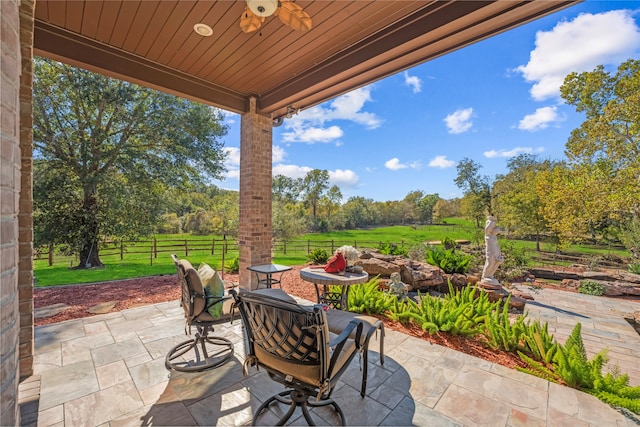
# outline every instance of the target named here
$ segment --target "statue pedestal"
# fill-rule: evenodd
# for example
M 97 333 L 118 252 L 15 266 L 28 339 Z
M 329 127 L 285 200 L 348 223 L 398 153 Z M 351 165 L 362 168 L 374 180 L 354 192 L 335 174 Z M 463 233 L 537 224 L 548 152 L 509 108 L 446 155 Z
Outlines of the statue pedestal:
M 493 278 L 483 278 L 478 282 L 478 286 L 482 287 L 483 288 L 493 290 L 497 290 L 502 289 L 502 287 L 497 279 Z

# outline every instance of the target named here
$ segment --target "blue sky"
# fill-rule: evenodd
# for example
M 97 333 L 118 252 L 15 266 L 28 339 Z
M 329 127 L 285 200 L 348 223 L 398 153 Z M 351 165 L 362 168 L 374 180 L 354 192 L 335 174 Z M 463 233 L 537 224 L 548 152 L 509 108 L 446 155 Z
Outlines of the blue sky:
M 496 174 L 505 173 L 509 158 L 520 153 L 538 154 L 541 158 L 564 159 L 564 147 L 570 132 L 580 125 L 584 117 L 560 98 L 559 87 L 567 73 L 589 71 L 601 64 L 614 73 L 620 63 L 630 58 L 640 59 L 640 1 L 586 1 L 546 17 L 415 67 L 302 112 L 273 130 L 273 173 L 302 178 L 311 169 L 329 170 L 331 184 L 340 186 L 345 201 L 351 196 L 362 196 L 376 201 L 401 200 L 413 189 L 437 194 L 447 199 L 463 195 L 454 183 L 457 162 L 467 157 L 482 165 L 480 173 L 493 179 Z M 239 160 L 240 116 L 231 113 L 224 115 L 230 131 L 223 139 L 228 154 L 226 179 L 215 183 L 222 188 L 238 190 Z

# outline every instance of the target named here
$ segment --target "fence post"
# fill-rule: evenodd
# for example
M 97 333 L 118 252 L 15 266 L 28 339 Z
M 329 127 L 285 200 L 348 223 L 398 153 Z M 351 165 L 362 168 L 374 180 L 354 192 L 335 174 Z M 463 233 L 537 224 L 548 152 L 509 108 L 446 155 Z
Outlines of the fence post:
M 224 246 L 222 251 L 221 258 L 221 265 L 222 277 L 221 277 L 224 281 L 225 269 L 225 253 Z M 225 238 L 225 242 L 226 244 L 226 240 Z
M 332 255 L 335 251 L 334 245 L 334 241 L 332 238 L 331 243 L 331 253 Z
M 188 257 L 189 253 L 188 255 L 188 240 L 185 239 L 184 243 L 185 245 L 185 257 Z
M 153 247 L 151 247 L 150 256 L 150 266 L 154 265 L 153 264 L 153 262 L 154 254 Z
M 49 266 L 52 266 L 53 264 L 53 257 L 54 245 L 51 243 L 49 243 L 48 252 L 48 262 Z
M 358 242 L 354 241 L 354 248 L 357 249 L 357 243 Z
M 211 255 L 214 255 L 215 253 L 215 238 L 213 238 L 212 241 Z
M 285 256 L 286 254 L 286 240 L 284 240 L 283 243 L 283 252 Z
M 154 236 L 153 240 L 153 244 L 154 258 L 157 258 L 158 254 L 157 249 L 157 240 L 155 236 Z
M 121 240 L 120 247 L 120 261 L 123 261 L 124 251 L 124 240 Z
M 307 246 L 307 254 L 310 254 L 311 253 L 310 246 L 310 239 L 308 239 Z

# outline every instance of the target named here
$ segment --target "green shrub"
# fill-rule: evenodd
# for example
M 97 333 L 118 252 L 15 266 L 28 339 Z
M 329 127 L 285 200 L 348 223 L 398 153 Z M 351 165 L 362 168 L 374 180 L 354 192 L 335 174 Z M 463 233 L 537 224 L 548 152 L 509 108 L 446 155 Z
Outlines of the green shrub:
M 408 254 L 408 250 L 401 247 L 394 243 L 380 243 L 378 247 L 378 251 L 382 254 L 389 255 L 398 255 L 405 256 Z
M 511 352 L 520 351 L 525 350 L 524 346 L 526 330 L 525 316 L 518 316 L 516 320 L 512 323 L 509 317 L 509 297 L 502 307 L 496 306 L 485 318 L 485 324 L 486 328 L 484 334 L 490 347 L 496 349 L 500 349 Z
M 630 263 L 628 266 L 628 271 L 632 273 L 639 274 L 640 274 L 640 262 L 636 262 L 634 263 Z
M 379 288 L 379 278 L 377 276 L 362 284 L 349 286 L 348 303 L 349 311 L 357 313 L 378 314 L 382 314 L 387 311 L 396 297 L 388 294 Z M 340 292 L 339 287 L 330 287 L 330 292 Z
M 640 415 L 640 386 L 633 387 L 629 386 L 629 377 L 625 374 L 619 374 L 616 369 L 603 376 L 602 369 L 607 361 L 607 349 L 602 350 L 589 360 L 587 356 L 581 334 L 581 324 L 578 322 L 564 345 L 553 343 L 553 336 L 541 337 L 546 334 L 546 323 L 543 328 L 538 325 L 530 330 L 537 330 L 539 344 L 535 344 L 539 348 L 548 348 L 545 356 L 534 354 L 530 357 L 519 351 L 520 357 L 527 363 L 528 368 L 519 368 L 517 369 L 555 382 L 563 382 L 569 386 L 586 392 L 615 407 L 625 408 Z
M 432 334 L 442 331 L 453 335 L 472 336 L 481 333 L 484 329 L 484 324 L 486 316 L 495 309 L 497 303 L 490 302 L 486 293 L 482 292 L 477 296 L 477 288 L 470 286 L 460 289 L 455 289 L 449 282 L 449 293 L 443 298 L 432 297 L 428 295 L 420 296 L 420 304 L 415 304 L 409 316 L 420 327 Z
M 465 273 L 468 271 L 471 260 L 471 256 L 466 255 L 451 249 L 446 250 L 444 249 L 434 248 L 427 252 L 426 259 L 426 263 L 440 267 L 446 274 L 461 273 Z
M 319 248 L 315 249 L 314 249 L 311 253 L 307 255 L 307 259 L 311 262 L 317 264 L 324 264 L 328 261 L 329 257 L 328 253 L 325 249 Z
M 237 256 L 231 260 L 227 263 L 225 265 L 226 271 L 232 273 L 238 273 L 239 271 L 239 257 Z
M 598 282 L 586 280 L 583 280 L 578 290 L 581 293 L 589 295 L 600 296 L 604 295 L 605 291 L 605 286 Z

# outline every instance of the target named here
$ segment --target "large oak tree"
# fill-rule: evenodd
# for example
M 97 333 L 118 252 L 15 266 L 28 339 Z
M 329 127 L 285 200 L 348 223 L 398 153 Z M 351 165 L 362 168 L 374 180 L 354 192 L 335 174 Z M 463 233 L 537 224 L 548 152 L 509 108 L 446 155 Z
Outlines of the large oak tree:
M 132 237 L 150 227 L 161 213 L 162 195 L 167 187 L 183 188 L 220 177 L 224 169 L 221 137 L 227 130 L 219 110 L 170 95 L 49 60 L 36 58 L 34 62 L 33 104 L 34 108 L 34 215 L 35 243 L 65 244 L 71 252 L 79 255 L 79 268 L 102 265 L 98 255 L 100 239 L 105 236 Z

